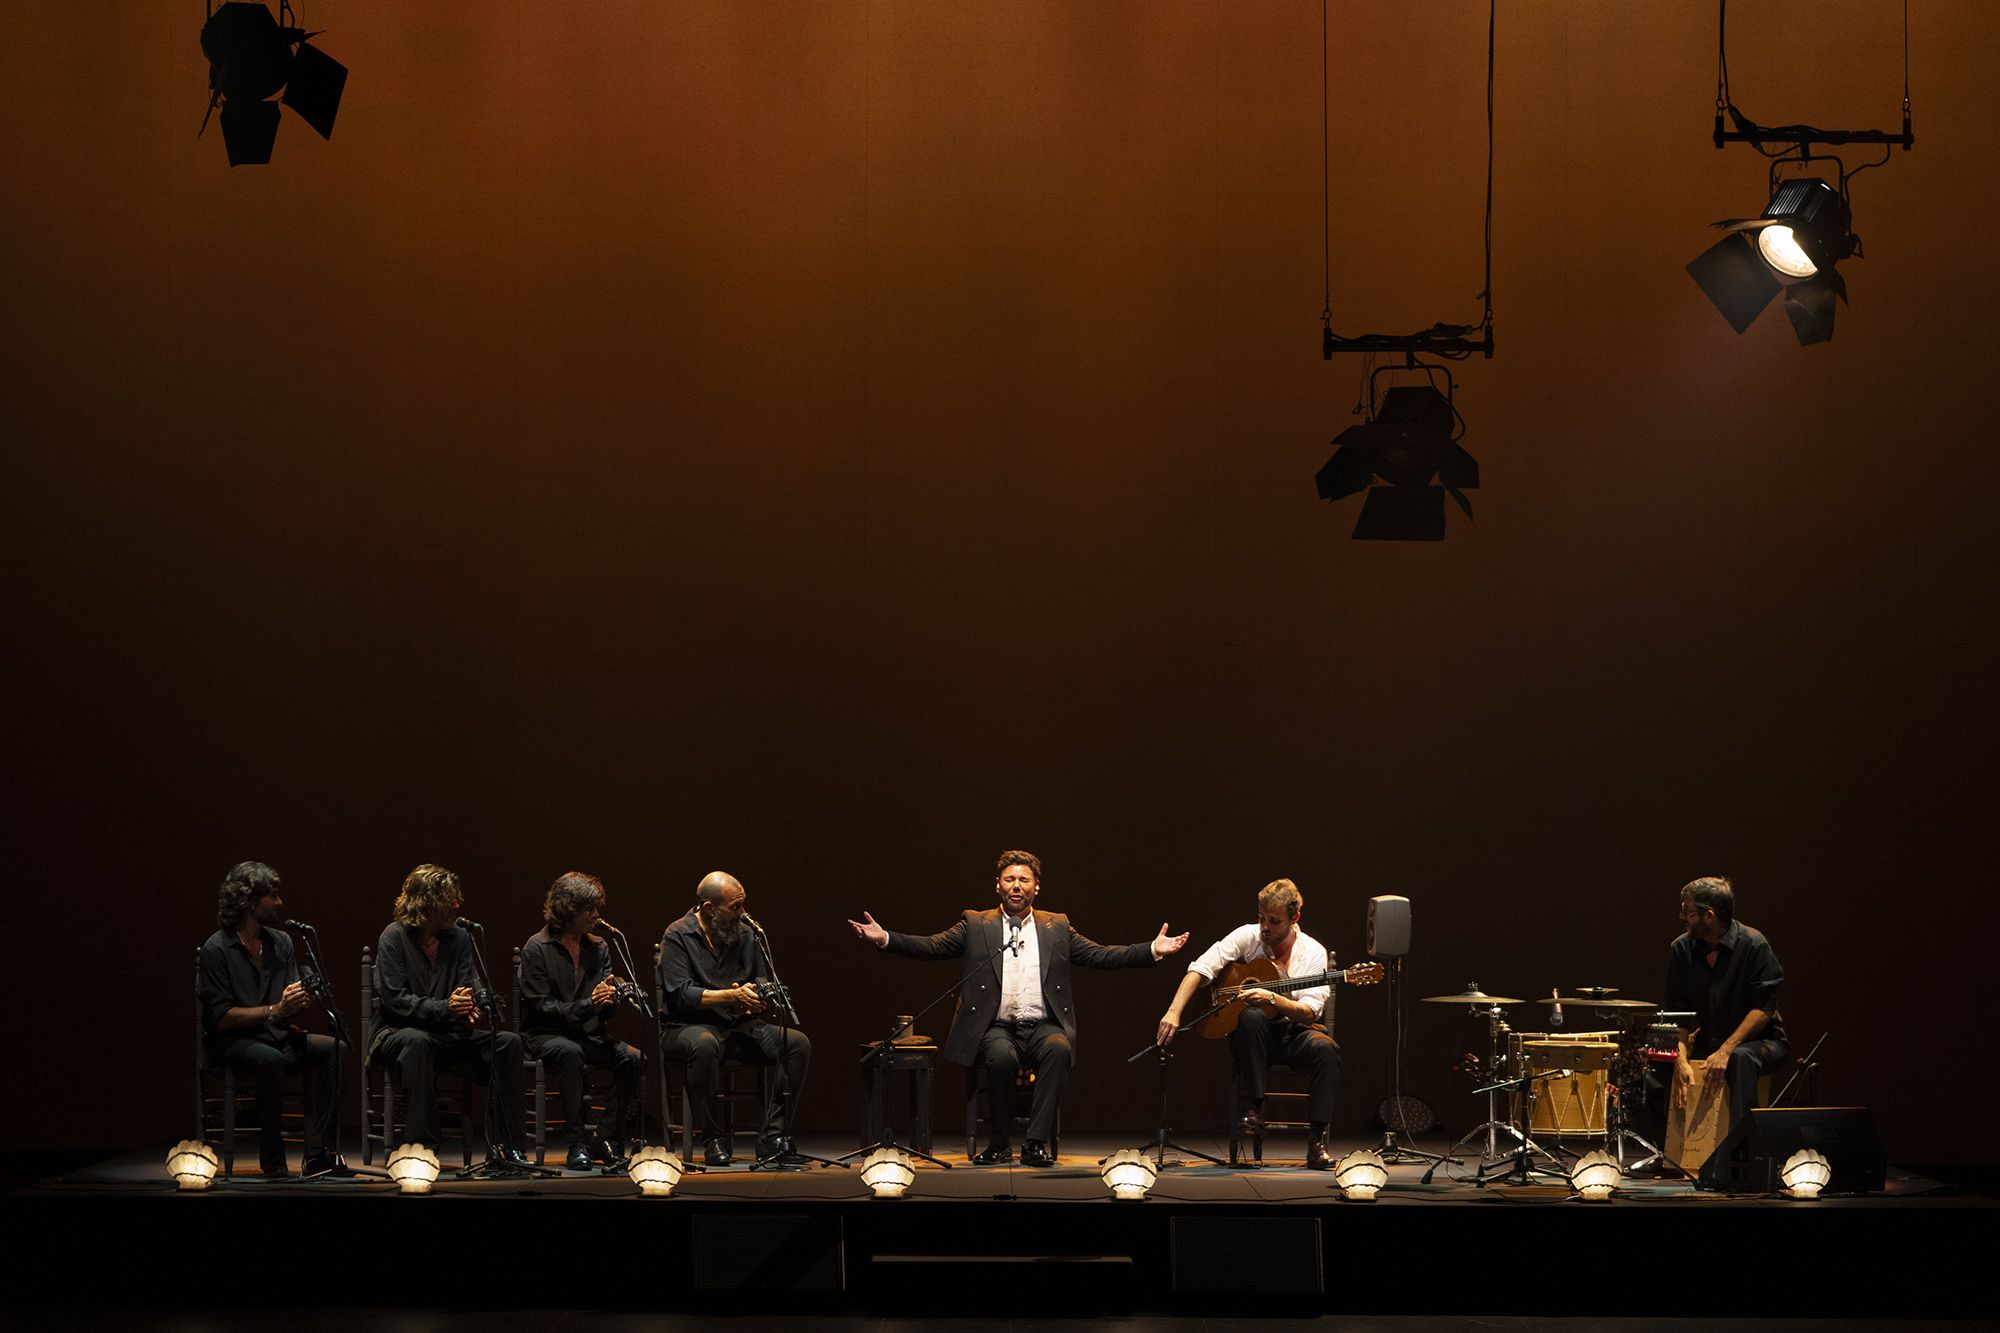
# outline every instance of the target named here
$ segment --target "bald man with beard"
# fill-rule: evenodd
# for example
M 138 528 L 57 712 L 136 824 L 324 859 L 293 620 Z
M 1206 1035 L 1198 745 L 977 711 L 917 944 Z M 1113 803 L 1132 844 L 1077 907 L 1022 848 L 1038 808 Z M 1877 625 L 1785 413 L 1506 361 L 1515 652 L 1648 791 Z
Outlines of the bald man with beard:
M 747 893 L 737 878 L 717 870 L 699 882 L 696 905 L 663 933 L 658 975 L 664 1000 L 661 1041 L 663 1059 L 684 1074 L 707 1166 L 731 1165 L 730 1144 L 714 1114 L 720 1064 L 725 1058 L 777 1068 L 759 1137 L 758 1162 L 784 1165 L 803 1164 L 791 1140 L 791 1122 L 810 1061 L 810 1042 L 802 1031 L 772 1022 L 770 1008 L 753 983 L 772 974 L 756 932 L 747 927 Z

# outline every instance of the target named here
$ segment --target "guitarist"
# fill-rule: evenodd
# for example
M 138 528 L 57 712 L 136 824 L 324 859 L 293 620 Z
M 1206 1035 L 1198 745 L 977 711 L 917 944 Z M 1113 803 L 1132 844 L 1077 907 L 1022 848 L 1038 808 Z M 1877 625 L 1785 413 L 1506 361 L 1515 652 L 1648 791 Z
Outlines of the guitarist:
M 1339 1051 L 1323 1020 L 1331 991 L 1327 986 L 1307 988 L 1289 996 L 1252 986 L 1243 992 L 1244 1006 L 1229 1037 L 1235 1070 L 1250 1102 L 1243 1124 L 1246 1132 L 1261 1134 L 1268 1068 L 1273 1063 L 1286 1064 L 1308 1075 L 1310 1132 L 1305 1160 L 1308 1169 L 1325 1169 L 1332 1164 L 1325 1141 L 1339 1078 Z M 1280 878 L 1266 885 L 1257 895 L 1257 922 L 1239 927 L 1214 944 L 1190 965 L 1158 1027 L 1157 1041 L 1169 1043 L 1198 987 L 1211 982 L 1230 964 L 1270 959 L 1285 977 L 1309 976 L 1329 971 L 1334 966 L 1328 949 L 1298 928 L 1303 896 L 1291 880 Z
M 771 971 L 755 932 L 747 927 L 747 893 L 734 876 L 717 870 L 698 884 L 696 905 L 663 933 L 658 977 L 664 999 L 661 1034 L 662 1055 L 669 1067 L 683 1071 L 703 1145 L 705 1164 L 728 1167 L 734 1158 L 714 1112 L 720 1065 L 725 1056 L 745 1063 L 777 1066 L 757 1148 L 759 1161 L 793 1166 L 803 1162 L 791 1140 L 791 1122 L 810 1061 L 811 1045 L 803 1031 L 774 1022 L 771 1004 L 754 983 Z

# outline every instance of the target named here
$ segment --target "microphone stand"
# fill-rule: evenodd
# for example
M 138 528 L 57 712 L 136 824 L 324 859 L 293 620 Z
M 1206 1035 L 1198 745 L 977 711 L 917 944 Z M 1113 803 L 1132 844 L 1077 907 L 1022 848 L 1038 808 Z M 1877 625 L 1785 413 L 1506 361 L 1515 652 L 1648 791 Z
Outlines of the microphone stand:
M 629 976 L 615 986 L 619 999 L 630 1005 L 649 1021 L 655 1018 L 652 1006 L 634 979 L 636 972 L 623 931 L 600 917 L 596 927 L 609 936 L 616 956 Z M 627 1124 L 618 1124 L 614 1126 L 617 1138 L 626 1145 L 626 1159 L 645 1145 L 642 1138 L 635 1138 L 626 1134 Z M 638 1105 L 622 1108 L 626 1121 L 637 1120 L 640 1131 L 644 1132 L 644 1090 L 641 1086 Z M 604 1174 L 611 1174 L 608 1162 Z
M 1789 1095 L 1801 1077 L 1805 1078 L 1808 1097 L 1812 1092 L 1814 1075 L 1818 1067 L 1816 1056 L 1830 1035 L 1830 1030 L 1823 1033 L 1804 1057 L 1796 1062 L 1796 1068 L 1790 1079 L 1771 1101 L 1773 1108 L 1784 1106 Z
M 751 1171 L 794 1168 L 798 1163 L 782 1161 L 787 1154 L 822 1166 L 847 1165 L 844 1161 L 802 1152 L 792 1141 L 791 1128 L 797 1109 L 794 1091 L 786 1083 L 786 1071 L 781 1057 L 777 1067 L 772 1097 L 783 1097 L 786 1111 L 781 1142 L 792 1145 L 769 1157 L 759 1156 L 750 1166 Z M 746 914 L 745 919 L 755 935 L 776 994 L 770 1010 L 783 1039 L 780 1049 L 789 1049 L 789 1033 L 799 1025 L 798 1014 L 779 976 L 769 939 L 760 924 Z
M 1159 1109 L 1156 1136 L 1138 1150 L 1143 1154 L 1148 1149 L 1153 1150 L 1156 1170 L 1163 1170 L 1169 1165 L 1165 1159 L 1168 1150 L 1198 1158 L 1217 1166 L 1230 1165 L 1218 1157 L 1173 1141 L 1168 1123 L 1169 1103 L 1168 1064 L 1172 1056 L 1168 1042 L 1156 1041 L 1127 1058 L 1127 1064 L 1133 1064 L 1149 1055 L 1157 1055 L 1156 1065 Z M 1228 1003 L 1218 1003 L 1191 1019 L 1174 1028 L 1170 1037 L 1191 1029 L 1226 1007 Z M 1183 1162 L 1174 1162 L 1175 1166 L 1188 1165 Z
M 1519 1133 L 1519 1141 L 1507 1170 L 1492 1179 L 1500 1183 L 1518 1177 L 1514 1183 L 1531 1184 L 1534 1171 L 1562 1170 L 1560 1159 L 1536 1143 L 1524 1131 Z M 1577 1071 L 1564 1069 L 1522 1074 L 1521 1078 L 1505 1080 L 1473 1091 L 1473 1096 L 1512 1087 L 1523 1094 L 1523 1125 L 1532 1126 L 1536 1085 L 1546 1080 L 1570 1077 Z M 1489 1183 L 1486 1174 L 1489 1164 L 1482 1161 L 1474 1178 L 1475 1187 L 1483 1187 Z M 1530 1160 L 1531 1151 L 1555 1163 L 1555 1167 L 1536 1167 Z
M 456 921 L 459 928 L 466 931 L 472 954 L 477 985 L 474 992 L 474 1005 L 485 1021 L 485 1029 L 489 1037 L 486 1055 L 489 1077 L 487 1088 L 489 1103 L 498 1095 L 498 1044 L 500 999 L 491 985 L 482 950 L 483 926 L 461 917 Z M 455 1179 L 513 1179 L 529 1176 L 555 1177 L 562 1173 L 553 1168 L 540 1167 L 524 1162 L 514 1162 L 499 1154 L 505 1151 L 492 1143 L 489 1136 L 488 1158 L 485 1162 L 455 1173 Z M 507 1117 L 491 1113 L 488 1120 L 504 1129 Z M 517 1103 L 511 1110 L 514 1116 L 521 1112 Z M 512 1150 L 516 1146 L 510 1142 L 505 1149 Z
M 885 1078 L 896 1041 L 914 1028 L 917 1021 L 959 990 L 962 982 L 954 982 L 914 1013 L 904 1023 L 894 1026 L 887 1035 L 872 1045 L 859 1062 L 864 1067 L 871 1063 L 878 1064 Z M 843 1162 L 865 1156 L 881 1148 L 889 1148 L 923 1160 L 945 1169 L 951 1169 L 952 1164 L 921 1150 L 903 1145 L 894 1136 L 886 1113 L 882 1119 L 883 1136 L 834 1160 Z M 990 965 L 1004 952 L 1015 947 L 1011 937 L 991 952 L 983 962 Z M 989 1087 L 989 1100 L 994 1092 Z
M 317 933 L 315 927 L 300 921 L 286 921 L 286 928 L 295 932 L 304 945 L 310 967 L 301 969 L 301 983 L 327 1014 L 336 1048 L 329 1079 L 332 1104 L 331 1142 L 323 1145 L 323 1150 L 335 1157 L 336 1167 L 314 1178 L 351 1178 L 362 1175 L 387 1179 L 387 1169 L 367 1167 L 357 1169 L 347 1166 L 341 1153 L 342 1107 L 344 1100 L 344 1057 L 349 1046 L 344 1015 L 338 1006 L 317 949 Z

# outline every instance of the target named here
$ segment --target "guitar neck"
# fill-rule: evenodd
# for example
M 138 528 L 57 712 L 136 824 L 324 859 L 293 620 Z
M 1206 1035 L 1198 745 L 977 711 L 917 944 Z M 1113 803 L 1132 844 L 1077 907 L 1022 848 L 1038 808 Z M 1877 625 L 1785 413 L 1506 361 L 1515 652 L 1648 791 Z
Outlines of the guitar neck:
M 1246 983 L 1276 994 L 1285 994 L 1300 990 L 1342 982 L 1347 978 L 1347 968 L 1299 977 Z

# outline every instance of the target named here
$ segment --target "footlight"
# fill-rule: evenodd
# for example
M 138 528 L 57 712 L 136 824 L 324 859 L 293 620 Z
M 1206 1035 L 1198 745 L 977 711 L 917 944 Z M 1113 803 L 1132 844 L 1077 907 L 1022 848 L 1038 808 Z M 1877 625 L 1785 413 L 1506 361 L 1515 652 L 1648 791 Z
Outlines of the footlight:
M 387 1158 L 386 1166 L 391 1179 L 396 1182 L 401 1193 L 412 1195 L 429 1194 L 440 1173 L 440 1162 L 435 1152 L 422 1144 L 406 1143 L 393 1150 Z
M 669 1197 L 678 1185 L 683 1174 L 683 1164 L 679 1156 L 663 1146 L 653 1145 L 640 1150 L 630 1158 L 627 1169 L 628 1176 L 639 1188 L 643 1197 Z
M 209 1188 L 219 1170 L 220 1162 L 214 1150 L 205 1141 L 183 1140 L 174 1145 L 167 1158 L 167 1167 L 180 1191 L 200 1191 Z
M 872 1152 L 863 1162 L 861 1178 L 876 1198 L 901 1198 L 915 1178 L 915 1169 L 911 1158 L 901 1150 L 891 1147 L 883 1147 Z
M 1104 1159 L 1099 1176 L 1117 1200 L 1140 1200 L 1144 1198 L 1157 1179 L 1157 1169 L 1154 1163 L 1136 1149 L 1123 1149 Z
M 1374 1150 L 1360 1149 L 1342 1156 L 1334 1165 L 1335 1183 L 1346 1199 L 1357 1201 L 1373 1201 L 1387 1182 L 1388 1176 L 1384 1159 Z
M 1821 1191 L 1830 1180 L 1832 1172 L 1829 1160 L 1815 1149 L 1803 1148 L 1788 1157 L 1781 1170 L 1781 1177 L 1786 1193 L 1794 1198 L 1808 1200 L 1817 1198 Z
M 1616 1160 L 1607 1152 L 1598 1149 L 1580 1158 L 1570 1170 L 1570 1185 L 1583 1200 L 1595 1202 L 1609 1200 L 1622 1180 L 1622 1171 Z

